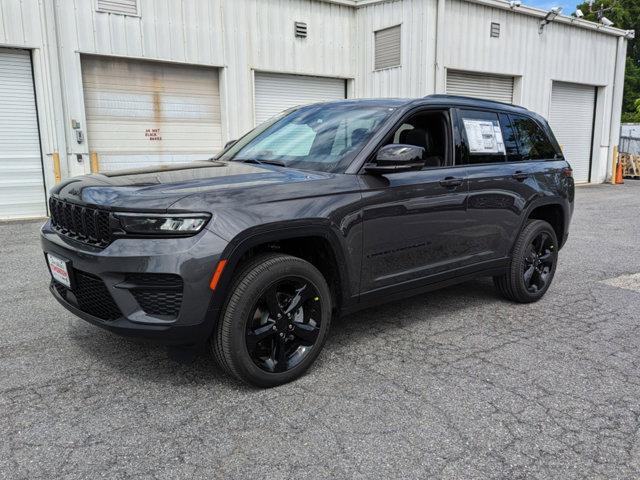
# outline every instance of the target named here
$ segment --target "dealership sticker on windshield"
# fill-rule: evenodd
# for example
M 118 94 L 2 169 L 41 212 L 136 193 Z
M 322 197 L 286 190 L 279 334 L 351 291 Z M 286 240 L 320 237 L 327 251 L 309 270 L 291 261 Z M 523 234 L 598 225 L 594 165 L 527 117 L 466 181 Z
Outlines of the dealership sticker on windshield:
M 54 280 L 64 285 L 68 288 L 71 288 L 71 284 L 70 280 L 69 273 L 67 266 L 67 262 L 51 254 L 47 254 L 47 257 L 51 274 Z

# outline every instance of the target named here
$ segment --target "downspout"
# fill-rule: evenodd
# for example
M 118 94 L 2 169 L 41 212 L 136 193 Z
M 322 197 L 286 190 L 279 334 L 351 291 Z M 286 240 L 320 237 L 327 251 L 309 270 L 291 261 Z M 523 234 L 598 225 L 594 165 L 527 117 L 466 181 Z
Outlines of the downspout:
M 616 58 L 614 70 L 614 76 L 609 136 L 608 141 L 609 148 L 607 166 L 607 173 L 605 173 L 605 182 L 607 179 L 607 175 L 611 175 L 608 180 L 612 183 L 615 183 L 615 171 L 621 124 L 621 114 L 623 98 L 626 51 L 627 45 L 625 36 L 619 36 L 616 49 Z
M 434 82 L 434 93 L 445 93 L 445 75 L 443 62 L 444 52 L 444 39 L 445 29 L 444 25 L 445 15 L 445 0 L 437 0 L 436 33 L 435 49 Z

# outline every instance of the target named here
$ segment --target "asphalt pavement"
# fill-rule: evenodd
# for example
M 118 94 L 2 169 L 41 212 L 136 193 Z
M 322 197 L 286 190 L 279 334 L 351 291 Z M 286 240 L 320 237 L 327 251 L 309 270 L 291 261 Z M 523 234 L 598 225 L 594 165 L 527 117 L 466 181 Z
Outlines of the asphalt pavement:
M 489 279 L 481 279 L 411 299 L 372 309 L 335 321 L 325 348 L 317 362 L 302 379 L 276 389 L 259 390 L 243 386 L 224 376 L 206 354 L 185 365 L 170 359 L 163 347 L 120 338 L 79 320 L 58 305 L 48 292 L 48 274 L 38 240 L 40 222 L 8 223 L 0 226 L 0 479 L 117 478 L 300 479 L 527 478 L 640 478 L 640 182 L 628 181 L 622 186 L 585 186 L 577 189 L 576 209 L 568 243 L 561 253 L 555 281 L 545 298 L 533 305 L 517 305 L 498 298 Z

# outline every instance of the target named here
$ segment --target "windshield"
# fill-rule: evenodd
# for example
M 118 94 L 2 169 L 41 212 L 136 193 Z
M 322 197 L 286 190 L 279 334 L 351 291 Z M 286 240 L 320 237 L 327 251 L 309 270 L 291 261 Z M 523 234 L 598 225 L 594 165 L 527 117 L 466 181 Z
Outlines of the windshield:
M 263 162 L 310 170 L 334 172 L 349 164 L 379 126 L 390 114 L 394 109 L 389 107 L 358 107 L 351 104 L 321 104 L 299 108 L 269 122 L 249 133 L 219 158 L 223 160 Z

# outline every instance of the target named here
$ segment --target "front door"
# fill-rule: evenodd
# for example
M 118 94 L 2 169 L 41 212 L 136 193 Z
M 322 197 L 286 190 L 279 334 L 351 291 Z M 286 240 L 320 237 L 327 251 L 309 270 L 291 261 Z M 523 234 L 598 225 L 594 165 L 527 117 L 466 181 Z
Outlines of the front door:
M 386 143 L 410 144 L 425 147 L 425 166 L 422 170 L 381 175 L 362 174 L 360 178 L 363 188 L 363 234 L 363 258 L 361 294 L 371 294 L 391 286 L 408 289 L 419 286 L 440 273 L 464 266 L 468 263 L 466 241 L 460 236 L 464 231 L 467 217 L 466 206 L 468 184 L 465 166 L 453 166 L 453 144 L 449 111 L 425 111 L 409 116 Z

